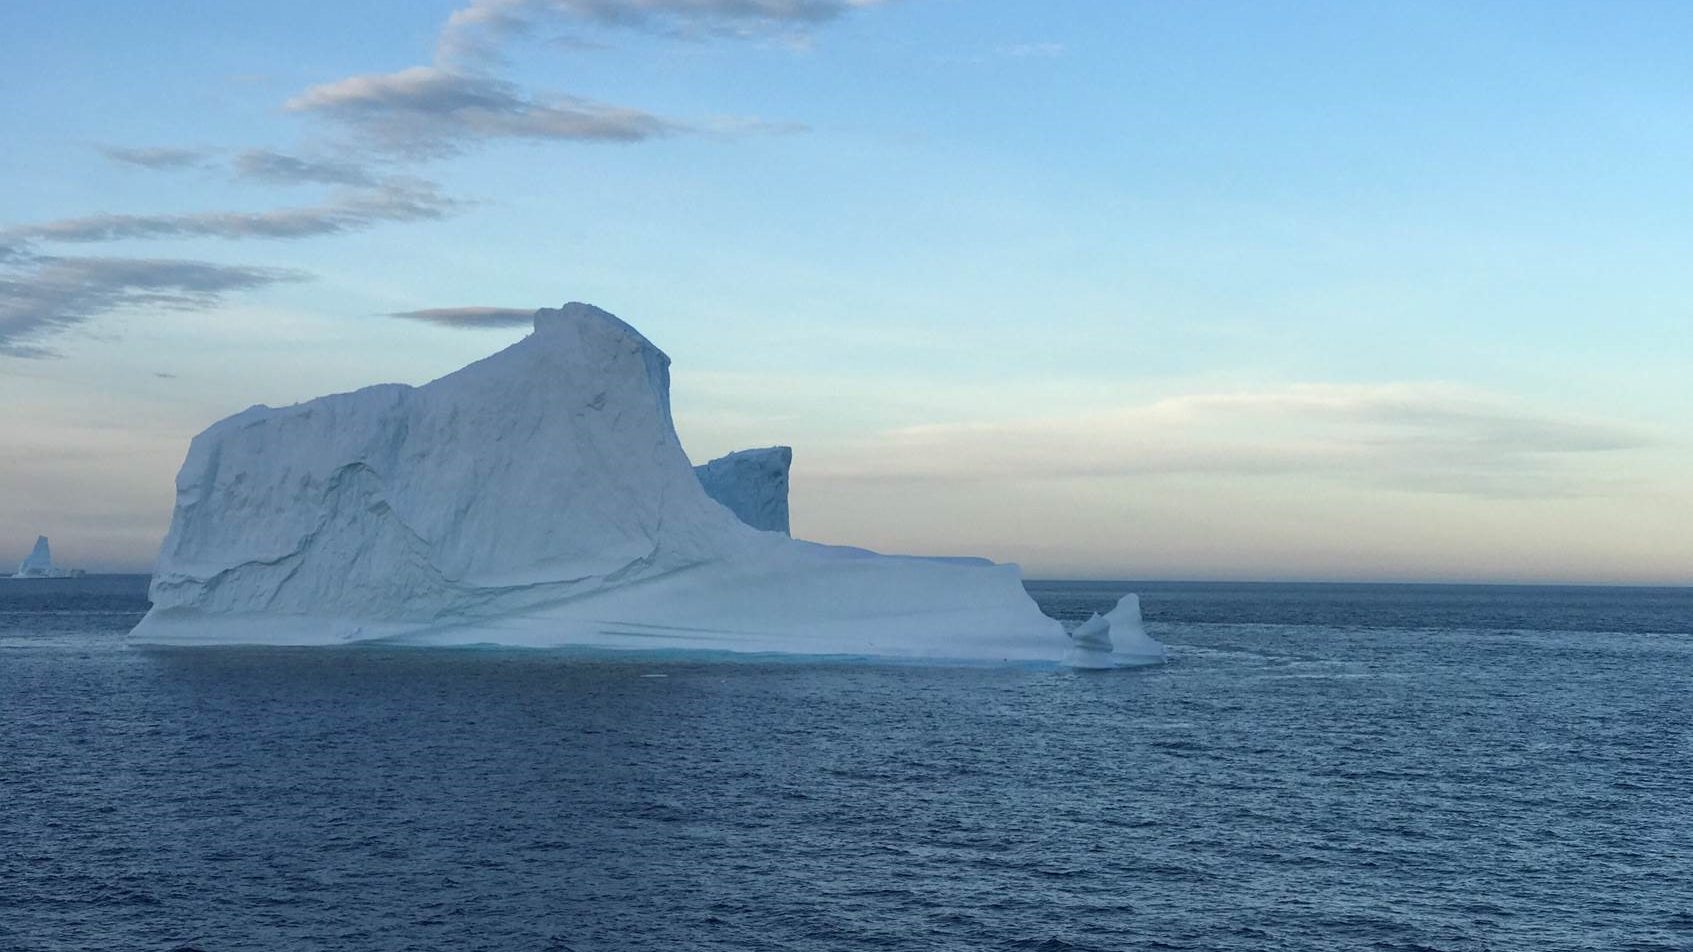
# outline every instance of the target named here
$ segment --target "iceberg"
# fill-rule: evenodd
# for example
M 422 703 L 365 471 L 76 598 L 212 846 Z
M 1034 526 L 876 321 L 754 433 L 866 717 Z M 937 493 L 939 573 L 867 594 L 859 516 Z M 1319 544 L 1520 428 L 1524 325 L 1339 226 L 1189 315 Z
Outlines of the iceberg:
M 37 539 L 31 552 L 20 564 L 14 576 L 20 578 L 49 576 L 54 570 L 48 537 L 41 535 Z
M 195 436 L 176 480 L 175 508 L 151 584 L 152 608 L 130 635 L 136 644 L 322 644 L 372 641 L 409 645 L 492 645 L 662 651 L 775 653 L 994 662 L 1061 661 L 1069 644 L 1062 625 L 1042 613 L 1022 587 L 1019 568 L 987 561 L 895 556 L 792 539 L 785 533 L 787 449 L 777 447 L 696 474 L 676 436 L 669 399 L 669 358 L 631 326 L 593 305 L 576 303 L 536 312 L 533 333 L 502 351 L 422 386 L 379 385 L 279 408 L 254 405 Z
M 792 449 L 786 445 L 733 452 L 693 469 L 708 496 L 728 509 L 744 523 L 756 529 L 789 534 L 788 476 L 792 460 Z
M 53 564 L 48 536 L 39 535 L 31 552 L 20 564 L 17 571 L 12 577 L 17 579 L 36 578 L 69 578 L 80 577 L 85 573 L 76 569 L 68 570 L 58 568 Z
M 1070 633 L 1071 647 L 1065 661 L 1068 666 L 1080 669 L 1108 669 L 1140 666 L 1164 663 L 1167 659 L 1166 647 L 1145 633 L 1137 594 L 1127 594 L 1104 616 L 1095 613 Z

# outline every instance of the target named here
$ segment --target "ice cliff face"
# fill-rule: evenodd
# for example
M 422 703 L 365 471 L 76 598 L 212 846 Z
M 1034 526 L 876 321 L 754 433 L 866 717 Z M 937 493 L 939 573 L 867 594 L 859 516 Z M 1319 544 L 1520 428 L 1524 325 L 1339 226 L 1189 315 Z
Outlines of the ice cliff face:
M 669 403 L 668 358 L 629 325 L 587 304 L 537 312 L 534 333 L 505 350 L 421 387 L 380 385 L 283 408 L 253 407 L 212 426 L 194 439 L 177 480 L 176 508 L 151 584 L 152 609 L 131 636 L 137 642 L 318 644 L 377 639 L 410 644 L 496 644 L 891 656 L 992 660 L 1058 660 L 1067 645 L 1063 631 L 1024 594 L 1015 565 L 895 557 L 804 542 L 752 527 L 707 494 L 676 438 Z M 756 521 L 776 522 L 776 483 L 767 458 L 742 485 L 740 464 L 725 468 Z M 781 528 L 786 529 L 785 490 L 780 495 Z
M 693 469 L 707 495 L 730 510 L 743 522 L 757 529 L 789 534 L 788 477 L 793 452 L 787 445 L 734 452 Z
M 315 614 L 423 623 L 472 601 L 516 597 L 541 584 L 573 595 L 613 582 L 632 582 L 719 557 L 736 521 L 699 491 L 670 421 L 667 357 L 625 323 L 585 304 L 537 312 L 534 334 L 509 349 L 424 386 L 381 385 L 284 408 L 255 407 L 225 420 L 195 438 L 177 480 L 177 506 L 151 588 L 154 605 L 216 613 Z

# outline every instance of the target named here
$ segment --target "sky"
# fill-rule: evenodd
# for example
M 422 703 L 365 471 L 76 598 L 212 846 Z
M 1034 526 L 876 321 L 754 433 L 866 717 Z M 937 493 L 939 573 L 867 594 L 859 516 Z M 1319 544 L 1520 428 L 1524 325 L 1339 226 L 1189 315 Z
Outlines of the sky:
M 0 558 L 19 558 L 46 532 L 62 565 L 146 572 L 170 519 L 174 474 L 194 432 L 253 403 L 282 405 L 382 381 L 427 382 L 521 338 L 532 309 L 588 300 L 632 322 L 673 358 L 673 409 L 683 444 L 697 462 L 750 445 L 792 444 L 795 535 L 898 552 L 983 555 L 1021 563 L 1029 577 L 1693 584 L 1693 58 L 1693 6 L 1664 2 L 1017 2 L 945 0 L 488 0 L 190 4 L 67 1 L 0 6 Z

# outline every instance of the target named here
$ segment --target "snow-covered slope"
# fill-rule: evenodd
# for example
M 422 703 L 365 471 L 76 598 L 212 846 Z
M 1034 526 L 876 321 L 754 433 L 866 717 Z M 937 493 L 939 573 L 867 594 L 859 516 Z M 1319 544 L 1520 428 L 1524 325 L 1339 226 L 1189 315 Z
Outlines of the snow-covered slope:
M 891 556 L 803 542 L 752 528 L 706 494 L 678 442 L 670 414 L 668 358 L 629 325 L 590 305 L 537 311 L 534 333 L 505 350 L 421 387 L 382 385 L 282 408 L 256 406 L 212 426 L 194 439 L 177 480 L 177 503 L 152 583 L 153 608 L 131 635 L 137 642 L 322 644 L 375 639 L 418 644 L 495 644 L 864 655 L 970 660 L 1060 660 L 1069 642 L 1059 625 L 1041 613 L 1023 590 L 1016 566 Z
M 707 495 L 727 508 L 745 523 L 757 529 L 789 534 L 788 481 L 793 452 L 787 445 L 732 452 L 693 469 Z

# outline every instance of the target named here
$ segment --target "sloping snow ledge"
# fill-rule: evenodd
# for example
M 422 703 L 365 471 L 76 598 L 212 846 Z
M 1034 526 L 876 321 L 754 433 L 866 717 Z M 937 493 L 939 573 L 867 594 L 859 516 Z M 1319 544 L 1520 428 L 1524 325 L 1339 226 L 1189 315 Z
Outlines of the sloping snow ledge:
M 707 495 L 676 437 L 669 404 L 669 359 L 632 327 L 596 307 L 577 303 L 536 312 L 534 334 L 492 356 L 421 387 L 384 384 L 282 408 L 256 406 L 215 424 L 193 440 L 177 481 L 176 506 L 151 585 L 152 608 L 130 636 L 135 643 L 316 645 L 378 640 L 392 643 L 791 653 L 971 661 L 1063 661 L 1071 644 L 1059 623 L 1045 616 L 1023 590 L 1018 567 L 974 560 L 897 557 L 797 540 L 747 525 Z M 1091 667 L 1111 651 L 1096 631 L 1085 654 Z

